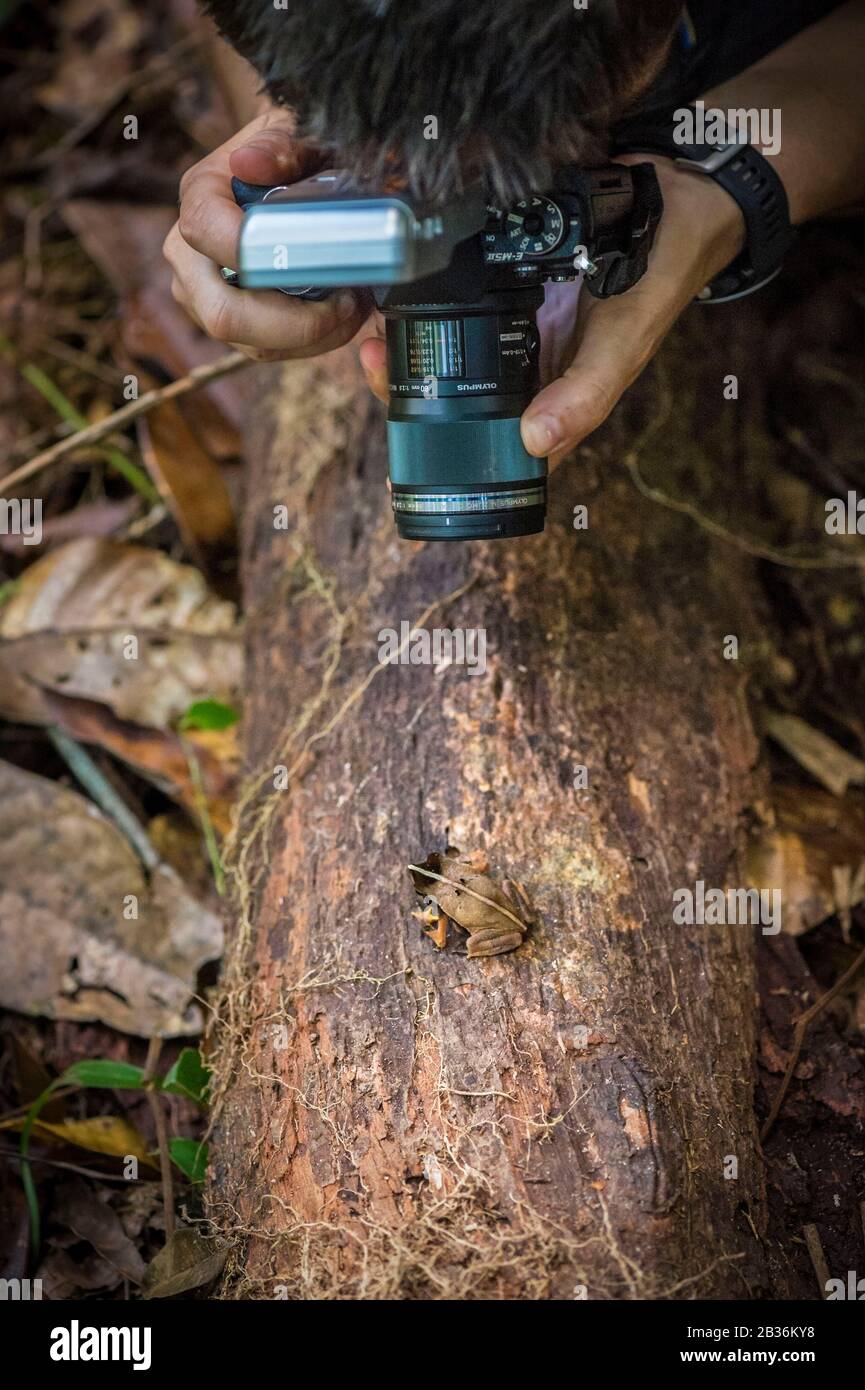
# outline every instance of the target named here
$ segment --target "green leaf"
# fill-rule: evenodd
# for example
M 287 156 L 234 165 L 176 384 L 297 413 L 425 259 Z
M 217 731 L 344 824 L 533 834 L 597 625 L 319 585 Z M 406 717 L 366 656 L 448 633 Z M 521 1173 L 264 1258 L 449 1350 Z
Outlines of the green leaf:
M 108 1060 L 89 1060 L 74 1064 L 65 1071 L 56 1084 L 61 1085 L 71 1084 L 89 1088 L 111 1088 L 135 1090 L 143 1088 L 144 1072 L 141 1067 L 130 1064 Z
M 211 1078 L 211 1071 L 203 1064 L 199 1051 L 193 1048 L 184 1048 L 176 1061 L 161 1082 L 161 1089 L 194 1101 L 198 1104 L 204 1104 L 206 1100 L 205 1094 Z
M 177 1166 L 189 1179 L 193 1183 L 202 1183 L 205 1177 L 208 1159 L 208 1145 L 203 1141 L 176 1137 L 169 1140 L 169 1150 L 172 1159 Z
M 237 723 L 240 717 L 239 713 L 231 707 L 212 699 L 207 699 L 191 704 L 180 720 L 180 730 L 198 730 L 221 731 Z

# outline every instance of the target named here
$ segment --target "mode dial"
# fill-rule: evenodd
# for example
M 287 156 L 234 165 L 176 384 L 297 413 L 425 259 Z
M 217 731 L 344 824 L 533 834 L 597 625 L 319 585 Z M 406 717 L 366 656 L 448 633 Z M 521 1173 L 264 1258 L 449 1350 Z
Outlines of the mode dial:
M 557 247 L 564 237 L 565 221 L 560 208 L 550 199 L 537 195 L 531 195 L 514 204 L 505 219 L 509 239 L 514 248 L 526 255 L 534 256 L 548 253 Z

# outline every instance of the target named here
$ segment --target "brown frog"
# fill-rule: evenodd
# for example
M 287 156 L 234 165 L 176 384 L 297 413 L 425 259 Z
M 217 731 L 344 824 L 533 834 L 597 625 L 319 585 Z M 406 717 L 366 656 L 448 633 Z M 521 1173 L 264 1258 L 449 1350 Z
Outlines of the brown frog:
M 448 920 L 452 921 L 468 934 L 467 955 L 474 959 L 506 953 L 520 947 L 532 922 L 531 904 L 523 886 L 515 880 L 504 880 L 500 887 L 478 867 L 479 856 L 460 857 L 458 851 L 449 850 L 445 855 L 432 854 L 422 865 L 409 866 L 415 888 L 428 904 L 423 912 L 416 913 L 430 939 L 441 949 L 446 944 Z

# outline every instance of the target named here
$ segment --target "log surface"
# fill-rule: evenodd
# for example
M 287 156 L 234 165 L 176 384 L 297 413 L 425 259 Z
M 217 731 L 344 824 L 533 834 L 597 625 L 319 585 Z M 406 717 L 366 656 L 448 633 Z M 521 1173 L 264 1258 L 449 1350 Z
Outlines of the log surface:
M 676 407 L 681 392 L 699 387 L 695 340 L 679 329 L 675 398 L 650 371 L 599 436 L 556 474 L 546 535 L 513 542 L 418 545 L 397 540 L 386 495 L 383 426 L 347 355 L 287 367 L 272 378 L 252 435 L 244 549 L 248 621 L 247 785 L 231 857 L 236 914 L 214 1041 L 218 1088 L 209 1204 L 218 1227 L 237 1238 L 227 1297 L 750 1298 L 766 1290 L 760 1239 L 766 1208 L 753 1113 L 755 1018 L 754 927 L 675 924 L 672 907 L 676 887 L 744 885 L 743 836 L 760 779 L 741 663 L 723 658 L 724 637 L 755 628 L 748 562 L 682 516 L 640 498 L 620 465 L 624 449 L 638 448 L 645 472 L 693 441 Z M 449 845 L 487 853 L 493 877 L 519 879 L 532 899 L 537 923 L 516 953 L 469 961 L 458 930 L 441 953 L 420 932 L 407 865 Z M 378 663 L 379 630 L 421 620 L 425 627 L 486 629 L 487 672 Z M 574 505 L 589 506 L 589 528 L 573 529 Z M 288 529 L 274 528 L 274 506 L 287 508 Z M 588 768 L 588 787 L 574 788 L 578 765 Z

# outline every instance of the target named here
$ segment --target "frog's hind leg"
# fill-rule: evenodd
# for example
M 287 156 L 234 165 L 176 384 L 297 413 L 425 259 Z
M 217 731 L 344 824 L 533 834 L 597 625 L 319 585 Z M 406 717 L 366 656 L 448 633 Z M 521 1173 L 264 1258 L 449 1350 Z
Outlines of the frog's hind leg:
M 523 940 L 523 935 L 516 927 L 511 931 L 503 930 L 499 928 L 489 928 L 472 934 L 469 938 L 467 946 L 467 955 L 471 958 L 487 957 L 511 951 L 520 946 Z

